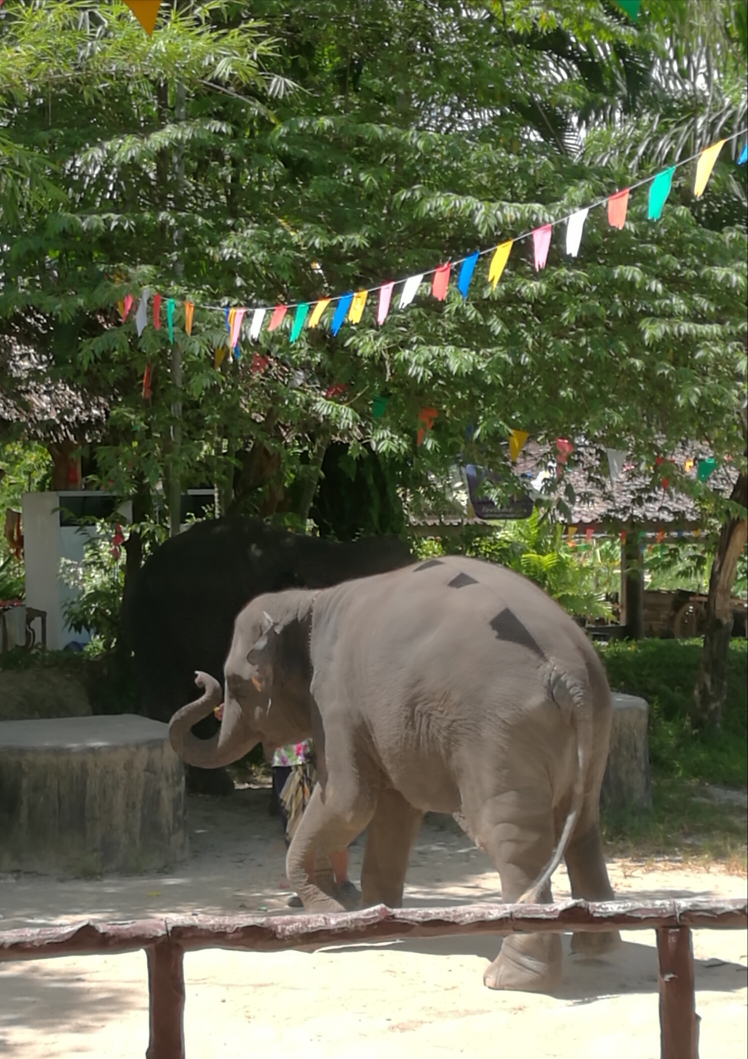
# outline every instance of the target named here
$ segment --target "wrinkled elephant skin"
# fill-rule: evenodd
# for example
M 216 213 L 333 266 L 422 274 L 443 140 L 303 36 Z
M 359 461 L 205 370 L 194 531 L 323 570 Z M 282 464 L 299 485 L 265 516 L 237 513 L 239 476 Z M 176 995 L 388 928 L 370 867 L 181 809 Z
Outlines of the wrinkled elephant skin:
M 504 901 L 551 901 L 551 874 L 565 857 L 574 896 L 602 901 L 613 897 L 603 858 L 598 822 L 599 794 L 609 743 L 612 703 L 602 666 L 583 631 L 537 587 L 512 571 L 476 560 L 449 556 L 316 592 L 294 590 L 256 598 L 238 616 L 225 669 L 224 699 L 233 706 L 231 726 L 202 751 L 201 764 L 222 763 L 254 741 L 271 746 L 311 736 L 317 746 L 319 780 L 287 854 L 288 879 L 309 911 L 341 911 L 340 905 L 323 891 L 315 874 L 316 860 L 344 847 L 367 828 L 362 874 L 363 903 L 401 904 L 409 851 L 424 812 L 454 813 L 478 846 L 491 856 L 500 875 Z M 561 974 L 561 946 L 556 934 L 510 935 L 483 978 L 491 988 L 553 990 Z M 200 674 L 207 693 L 172 718 L 171 745 L 189 761 L 197 746 L 189 728 L 211 707 L 217 684 Z M 616 944 L 613 934 L 595 938 L 596 953 Z
M 150 718 L 166 722 L 191 695 L 195 670 L 219 673 L 230 648 L 234 621 L 241 608 L 258 595 L 295 587 L 315 589 L 405 566 L 413 561 L 406 545 L 394 538 L 363 539 L 352 543 L 343 543 L 286 532 L 253 518 L 238 516 L 200 522 L 161 545 L 145 563 L 123 608 L 124 631 L 134 656 L 134 669 L 142 706 Z M 190 788 L 206 793 L 228 792 L 234 788 L 224 771 L 209 772 L 194 767 L 187 770 Z M 212 716 L 204 719 L 196 733 L 205 738 L 215 734 L 217 726 Z

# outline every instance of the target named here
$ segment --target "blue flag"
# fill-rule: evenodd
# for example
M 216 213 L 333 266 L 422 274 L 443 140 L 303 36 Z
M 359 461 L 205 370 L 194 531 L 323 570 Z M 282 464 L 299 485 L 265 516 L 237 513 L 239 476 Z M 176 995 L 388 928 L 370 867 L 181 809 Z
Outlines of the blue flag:
M 340 329 L 346 317 L 353 298 L 353 293 L 350 292 L 341 296 L 336 307 L 331 324 L 331 331 L 333 335 L 336 335 Z
M 475 267 L 478 257 L 478 251 L 465 258 L 460 269 L 457 286 L 463 298 L 466 298 L 468 289 Z
M 748 160 L 748 144 L 745 144 L 738 159 L 737 165 L 741 165 L 745 164 Z

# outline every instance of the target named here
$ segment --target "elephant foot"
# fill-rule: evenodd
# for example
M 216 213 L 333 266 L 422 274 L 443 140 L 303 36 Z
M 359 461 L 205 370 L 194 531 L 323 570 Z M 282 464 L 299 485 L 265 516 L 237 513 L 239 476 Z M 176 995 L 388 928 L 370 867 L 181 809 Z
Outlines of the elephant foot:
M 302 894 L 300 895 L 303 903 L 305 912 L 316 914 L 322 914 L 337 913 L 346 911 L 343 905 L 336 899 L 327 895 L 320 891 L 319 894 L 310 897 L 306 897 Z
M 571 945 L 571 952 L 593 958 L 604 955 L 613 951 L 621 945 L 621 939 L 618 931 L 611 932 L 589 933 L 588 932 L 572 934 Z
M 356 911 L 361 907 L 362 895 L 358 888 L 349 880 L 347 880 L 339 886 L 337 893 L 337 898 L 346 911 Z
M 487 969 L 482 978 L 487 988 L 541 992 L 553 992 L 560 984 L 562 963 L 561 940 L 557 934 L 537 934 L 533 935 L 513 935 L 505 938 L 499 955 Z

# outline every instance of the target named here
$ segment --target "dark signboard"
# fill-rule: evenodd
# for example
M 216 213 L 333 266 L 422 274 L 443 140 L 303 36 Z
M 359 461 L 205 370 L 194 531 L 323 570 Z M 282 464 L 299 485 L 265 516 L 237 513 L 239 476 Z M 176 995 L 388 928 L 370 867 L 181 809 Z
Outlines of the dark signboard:
M 518 483 L 514 493 L 498 504 L 485 496 L 485 484 L 498 484 L 500 480 L 497 475 L 473 465 L 465 465 L 465 472 L 470 502 L 477 518 L 485 520 L 499 520 L 522 519 L 529 517 L 533 509 L 533 501 Z

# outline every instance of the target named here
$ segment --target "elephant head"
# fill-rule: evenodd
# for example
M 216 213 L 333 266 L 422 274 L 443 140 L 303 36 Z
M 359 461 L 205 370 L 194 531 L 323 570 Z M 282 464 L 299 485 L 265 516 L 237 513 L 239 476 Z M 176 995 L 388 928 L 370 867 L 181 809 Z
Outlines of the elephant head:
M 260 597 L 244 608 L 236 620 L 232 644 L 224 669 L 225 682 L 223 697 L 218 681 L 208 674 L 196 672 L 196 684 L 204 689 L 204 695 L 176 712 L 170 723 L 169 736 L 172 747 L 188 764 L 204 768 L 217 768 L 238 760 L 260 742 L 270 747 L 305 738 L 310 729 L 308 646 L 308 636 L 303 636 L 304 617 L 294 606 L 292 615 L 271 616 L 265 608 L 268 597 Z M 195 724 L 213 711 L 222 701 L 223 709 L 220 730 L 209 740 L 198 739 L 191 730 Z M 281 595 L 299 597 L 310 593 L 290 592 Z

